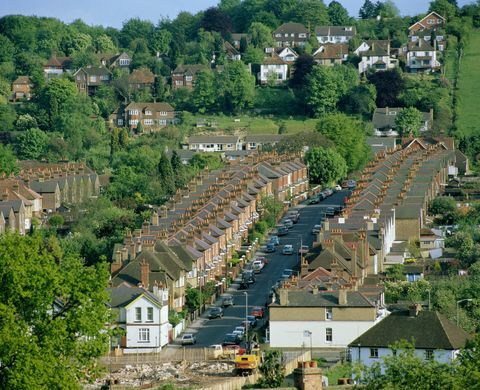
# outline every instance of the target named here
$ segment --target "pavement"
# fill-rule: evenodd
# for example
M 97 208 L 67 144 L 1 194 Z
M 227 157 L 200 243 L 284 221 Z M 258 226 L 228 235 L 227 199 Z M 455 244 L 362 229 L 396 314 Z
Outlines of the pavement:
M 271 288 L 280 278 L 284 269 L 299 269 L 299 260 L 298 249 L 301 244 L 311 247 L 315 237 L 311 232 L 313 226 L 320 223 L 326 208 L 331 206 L 342 205 L 345 197 L 349 193 L 346 191 L 338 191 L 318 204 L 312 205 L 302 204 L 290 209 L 299 211 L 300 219 L 289 231 L 288 235 L 280 237 L 280 245 L 276 247 L 276 252 L 267 254 L 260 251 L 255 254 L 259 256 L 265 256 L 270 261 L 260 274 L 256 274 L 256 282 L 245 290 L 239 290 L 239 283 L 232 284 L 228 292 L 234 296 L 234 305 L 225 309 L 223 318 L 209 320 L 207 316 L 208 310 L 199 318 L 190 324 L 184 333 L 194 333 L 197 341 L 195 345 L 187 348 L 207 347 L 213 344 L 221 344 L 226 334 L 231 332 L 245 320 L 246 312 L 250 312 L 255 305 L 265 307 L 266 303 L 270 303 L 269 295 Z M 294 255 L 282 255 L 282 249 L 284 244 L 292 244 L 294 248 Z M 168 349 L 175 349 L 180 346 L 177 340 L 163 351 L 168 354 Z M 265 324 L 266 318 L 257 324 L 257 328 Z M 219 300 L 215 306 L 220 304 Z

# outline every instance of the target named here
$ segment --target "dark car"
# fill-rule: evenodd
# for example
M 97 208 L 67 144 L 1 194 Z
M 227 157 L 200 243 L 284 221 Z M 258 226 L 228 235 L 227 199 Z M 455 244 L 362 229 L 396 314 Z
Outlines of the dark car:
M 318 204 L 320 201 L 318 194 L 317 196 L 313 197 L 309 199 L 308 204 L 312 205 L 313 204 Z
M 243 274 L 242 275 L 242 283 L 249 285 L 255 283 L 255 276 L 254 271 L 250 270 L 244 270 Z
M 327 208 L 325 213 L 327 217 L 333 217 L 335 214 L 335 209 L 333 207 L 329 207 Z
M 265 252 L 267 253 L 271 253 L 275 252 L 275 244 L 272 242 L 268 242 L 266 245 Z
M 223 346 L 230 345 L 236 345 L 240 344 L 240 340 L 241 341 L 238 335 L 237 334 L 229 333 L 228 335 L 227 333 L 222 344 Z
M 280 236 L 284 236 L 288 234 L 288 228 L 286 227 L 279 227 L 277 231 L 277 235 Z
M 208 317 L 209 319 L 222 318 L 223 316 L 223 309 L 220 307 L 212 307 L 209 311 Z
M 257 320 L 255 316 L 251 315 L 249 315 L 248 314 L 247 319 L 250 325 L 250 327 L 254 328 L 257 324 Z

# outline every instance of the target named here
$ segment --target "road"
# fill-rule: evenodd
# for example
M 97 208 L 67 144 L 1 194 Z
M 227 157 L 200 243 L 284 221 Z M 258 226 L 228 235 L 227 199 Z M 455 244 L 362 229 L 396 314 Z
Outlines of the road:
M 226 308 L 223 318 L 210 320 L 206 317 L 208 310 L 203 314 L 201 319 L 194 322 L 186 331 L 195 334 L 197 341 L 195 347 L 206 347 L 213 344 L 221 344 L 226 334 L 231 332 L 245 320 L 246 310 L 246 298 L 244 292 L 248 293 L 248 315 L 254 306 L 265 306 L 271 287 L 281 276 L 284 269 L 294 269 L 299 267 L 298 249 L 301 242 L 311 248 L 314 238 L 310 231 L 314 225 L 320 223 L 323 213 L 328 206 L 342 205 L 348 191 L 339 191 L 318 204 L 312 205 L 303 204 L 293 208 L 299 211 L 300 215 L 299 222 L 290 229 L 288 235 L 280 237 L 280 243 L 275 253 L 268 254 L 256 253 L 268 258 L 269 263 L 260 274 L 256 274 L 256 283 L 245 290 L 232 291 L 234 298 L 234 306 Z M 282 247 L 286 244 L 293 244 L 295 249 L 293 255 L 281 255 Z M 261 326 L 262 322 L 257 325 Z

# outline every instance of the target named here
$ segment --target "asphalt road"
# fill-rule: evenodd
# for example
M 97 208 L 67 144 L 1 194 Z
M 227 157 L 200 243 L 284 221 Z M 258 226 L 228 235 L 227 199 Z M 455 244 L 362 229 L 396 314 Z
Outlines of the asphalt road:
M 186 331 L 195 334 L 197 342 L 193 347 L 206 347 L 213 344 L 221 344 L 226 334 L 231 332 L 245 320 L 246 310 L 246 298 L 244 292 L 248 293 L 248 305 L 247 310 L 249 315 L 254 306 L 265 306 L 272 286 L 279 280 L 284 269 L 294 269 L 299 267 L 299 260 L 298 249 L 301 244 L 312 246 L 314 236 L 311 232 L 313 225 L 319 224 L 327 207 L 343 204 L 347 191 L 339 191 L 318 204 L 312 205 L 303 204 L 293 208 L 299 210 L 300 216 L 299 222 L 290 229 L 288 235 L 280 237 L 280 244 L 277 248 L 275 253 L 265 254 L 257 251 L 257 255 L 268 257 L 269 263 L 260 274 L 256 274 L 256 282 L 247 289 L 232 292 L 234 299 L 234 305 L 225 309 L 223 318 L 209 320 L 206 316 L 208 310 L 203 314 L 201 319 L 192 324 Z M 294 244 L 294 255 L 282 255 L 282 247 L 286 244 Z M 257 327 L 261 326 L 265 320 L 258 322 Z

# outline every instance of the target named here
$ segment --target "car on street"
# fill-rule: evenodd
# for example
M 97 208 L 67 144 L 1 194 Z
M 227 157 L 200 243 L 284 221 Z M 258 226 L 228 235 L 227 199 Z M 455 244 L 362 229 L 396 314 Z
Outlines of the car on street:
M 288 219 L 293 220 L 291 221 L 295 224 L 298 223 L 300 216 L 299 211 L 297 210 L 292 210 L 288 212 L 287 217 Z
M 318 234 L 320 232 L 321 226 L 322 225 L 316 224 L 312 229 L 312 234 Z
M 265 251 L 267 253 L 274 253 L 276 248 L 275 249 L 275 244 L 273 242 L 269 242 L 266 244 Z
M 221 298 L 222 306 L 225 307 L 233 306 L 234 304 L 233 296 L 229 294 L 225 294 L 221 296 Z
M 288 234 L 288 228 L 284 226 L 277 228 L 277 235 L 280 236 L 284 236 Z
M 309 246 L 307 245 L 301 245 L 298 251 L 298 254 L 301 255 L 306 255 L 309 251 Z
M 292 220 L 288 218 L 283 221 L 284 226 L 288 228 L 288 229 L 292 228 L 294 224 Z
M 209 309 L 208 317 L 209 319 L 222 318 L 223 316 L 223 309 L 220 307 L 213 307 Z
M 342 189 L 342 188 L 338 183 L 334 188 L 335 191 L 341 191 Z
M 328 195 L 326 196 L 331 196 L 333 194 L 333 190 L 330 188 L 325 189 L 324 192 Z
M 261 273 L 262 269 L 264 268 L 264 264 L 262 260 L 255 260 L 253 263 L 252 268 L 255 274 L 256 273 Z
M 293 246 L 294 245 L 288 244 L 283 246 L 282 253 L 284 255 L 292 255 L 294 251 Z
M 325 212 L 326 216 L 329 217 L 333 217 L 335 214 L 335 209 L 332 207 L 327 207 L 326 211 Z
M 240 340 L 241 341 L 238 336 L 238 335 L 231 333 L 226 334 L 226 335 L 222 344 L 222 346 L 235 345 L 236 345 L 240 344 Z
M 246 283 L 247 284 L 251 284 L 255 283 L 255 276 L 253 270 L 244 270 L 242 274 L 242 282 Z
M 347 180 L 347 187 L 348 189 L 352 189 L 356 187 L 356 183 L 357 184 L 355 180 Z
M 308 202 L 309 205 L 318 204 L 320 201 L 318 194 L 317 196 L 315 196 L 309 199 Z
M 244 333 L 237 330 L 235 330 L 231 333 L 237 336 L 240 341 L 242 341 L 244 338 Z
M 253 308 L 250 314 L 256 318 L 263 318 L 264 314 L 264 309 L 262 307 L 258 306 L 257 306 Z
M 291 277 L 293 274 L 293 270 L 291 269 L 285 269 L 282 274 L 281 278 L 283 279 L 287 279 Z
M 247 318 L 248 323 L 249 323 L 251 328 L 253 328 L 257 325 L 257 321 L 256 317 L 252 315 L 248 315 Z
M 194 335 L 190 333 L 186 333 L 182 336 L 181 340 L 181 344 L 184 345 L 192 345 L 196 343 L 196 339 Z
M 276 235 L 274 235 L 270 237 L 269 242 L 274 244 L 275 246 L 280 244 L 280 240 L 278 236 Z

